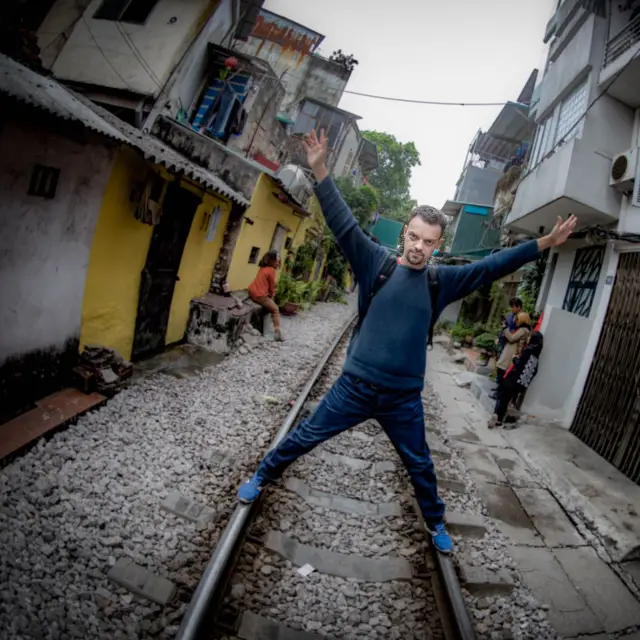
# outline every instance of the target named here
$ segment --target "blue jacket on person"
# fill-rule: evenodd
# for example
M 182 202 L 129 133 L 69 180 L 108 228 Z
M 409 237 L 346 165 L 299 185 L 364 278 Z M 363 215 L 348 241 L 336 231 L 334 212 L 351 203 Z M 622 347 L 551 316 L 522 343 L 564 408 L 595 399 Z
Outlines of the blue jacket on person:
M 516 331 L 518 327 L 517 322 L 517 318 L 516 313 L 510 312 L 505 319 L 506 327 L 512 333 Z M 498 353 L 500 354 L 504 348 L 506 343 L 506 339 L 501 328 L 500 335 L 498 339 Z
M 426 350 L 429 329 L 432 313 L 438 314 L 449 304 L 535 260 L 539 254 L 538 241 L 532 240 L 510 249 L 499 251 L 479 261 L 463 266 L 438 266 L 439 294 L 436 310 L 431 308 L 426 267 L 418 270 L 398 265 L 385 285 L 372 300 L 362 325 L 349 346 L 344 371 L 382 389 L 405 391 L 423 389 L 426 366 Z M 347 206 L 331 178 L 327 177 L 314 188 L 327 223 L 351 266 L 359 287 L 359 304 L 365 303 L 388 255 L 386 249 L 370 240 L 365 234 Z

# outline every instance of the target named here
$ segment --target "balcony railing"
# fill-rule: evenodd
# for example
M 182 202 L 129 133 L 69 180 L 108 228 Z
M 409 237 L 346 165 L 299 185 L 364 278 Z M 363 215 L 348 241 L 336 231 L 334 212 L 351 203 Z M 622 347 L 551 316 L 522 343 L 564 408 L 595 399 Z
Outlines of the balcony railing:
M 608 42 L 606 47 L 605 54 L 604 67 L 608 66 L 637 44 L 640 40 L 640 14 L 621 31 Z

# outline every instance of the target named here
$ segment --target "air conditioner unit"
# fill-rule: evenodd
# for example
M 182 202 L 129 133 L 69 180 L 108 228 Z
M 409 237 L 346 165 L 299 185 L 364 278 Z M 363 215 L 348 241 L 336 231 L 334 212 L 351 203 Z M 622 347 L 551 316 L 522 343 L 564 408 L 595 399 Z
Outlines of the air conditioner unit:
M 629 192 L 633 190 L 633 186 L 636 176 L 638 164 L 638 148 L 634 148 L 618 155 L 614 158 L 611 166 L 609 184 L 618 190 L 624 192 Z

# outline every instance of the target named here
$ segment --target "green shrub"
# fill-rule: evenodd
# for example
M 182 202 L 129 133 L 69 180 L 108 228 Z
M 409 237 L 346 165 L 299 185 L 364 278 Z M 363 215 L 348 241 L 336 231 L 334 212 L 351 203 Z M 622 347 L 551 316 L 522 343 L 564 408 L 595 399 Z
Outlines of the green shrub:
M 474 342 L 477 347 L 486 351 L 493 351 L 495 345 L 496 335 L 489 333 L 483 333 L 475 338 Z
M 457 323 L 453 328 L 451 332 L 452 338 L 456 341 L 461 341 L 463 340 L 473 333 L 472 327 L 466 325 L 462 323 Z
M 434 327 L 434 331 L 437 333 L 441 332 L 445 332 L 449 333 L 452 329 L 454 325 L 453 321 L 447 320 L 439 320 Z

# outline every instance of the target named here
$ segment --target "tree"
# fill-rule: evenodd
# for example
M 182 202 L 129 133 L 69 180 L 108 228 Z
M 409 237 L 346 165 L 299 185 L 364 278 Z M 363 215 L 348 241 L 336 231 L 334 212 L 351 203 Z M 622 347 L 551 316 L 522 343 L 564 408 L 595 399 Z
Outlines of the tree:
M 420 155 L 413 142 L 401 143 L 391 134 L 373 131 L 362 131 L 364 138 L 376 144 L 378 151 L 379 167 L 367 175 L 369 183 L 376 189 L 379 199 L 379 207 L 381 215 L 394 220 L 405 222 L 411 209 L 416 206 L 417 202 L 410 197 L 410 180 L 413 167 L 420 165 Z
M 340 191 L 345 201 L 358 221 L 361 227 L 365 227 L 371 219 L 373 214 L 378 207 L 378 195 L 374 189 L 368 185 L 364 185 L 360 187 L 356 187 L 351 179 L 347 177 L 340 177 L 335 180 L 336 185 Z

